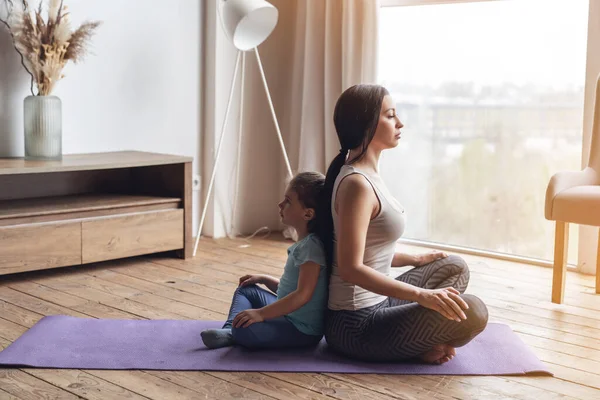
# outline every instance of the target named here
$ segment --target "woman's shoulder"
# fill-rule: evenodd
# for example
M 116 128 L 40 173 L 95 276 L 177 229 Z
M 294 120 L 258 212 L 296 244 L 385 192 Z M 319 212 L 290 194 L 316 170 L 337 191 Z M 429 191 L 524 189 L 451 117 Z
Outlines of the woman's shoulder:
M 336 178 L 335 182 L 335 186 L 341 187 L 342 186 L 344 187 L 357 185 L 357 187 L 362 187 L 360 186 L 368 187 L 368 176 L 361 169 L 356 167 L 352 165 L 344 164 Z
M 349 200 L 353 202 L 360 201 L 371 198 L 373 191 L 373 186 L 369 179 L 361 172 L 346 175 L 343 180 L 338 183 L 336 194 L 336 198 L 342 197 L 347 201 Z
M 344 164 L 341 168 L 339 174 L 338 172 L 337 179 L 338 181 L 352 176 L 359 175 L 364 175 L 364 173 L 361 169 L 356 167 L 352 165 Z

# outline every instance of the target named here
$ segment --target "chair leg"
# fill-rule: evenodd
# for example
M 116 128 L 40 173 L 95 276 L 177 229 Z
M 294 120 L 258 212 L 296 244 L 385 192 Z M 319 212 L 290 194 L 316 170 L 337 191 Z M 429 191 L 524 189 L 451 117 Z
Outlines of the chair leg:
M 562 304 L 564 297 L 564 293 L 566 273 L 567 257 L 568 242 L 569 224 L 565 222 L 556 221 L 555 241 L 553 273 L 552 296 L 552 303 Z
M 596 294 L 600 294 L 600 233 L 599 231 L 598 244 L 597 250 L 596 269 Z

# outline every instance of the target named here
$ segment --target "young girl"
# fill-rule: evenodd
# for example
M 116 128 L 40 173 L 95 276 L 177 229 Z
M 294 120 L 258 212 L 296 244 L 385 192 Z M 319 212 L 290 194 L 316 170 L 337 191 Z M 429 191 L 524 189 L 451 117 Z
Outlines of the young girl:
M 202 341 L 209 348 L 217 348 L 238 344 L 251 348 L 297 347 L 315 345 L 321 340 L 324 332 L 324 318 L 327 302 L 328 284 L 325 252 L 321 241 L 317 235 L 318 225 L 316 210 L 325 181 L 324 175 L 314 172 L 303 172 L 294 177 L 286 190 L 284 200 L 279 203 L 280 216 L 283 223 L 294 228 L 298 235 L 298 241 L 288 248 L 288 258 L 281 279 L 265 275 L 246 275 L 240 278 L 239 285 L 234 294 L 228 318 L 222 329 L 212 329 L 201 332 Z M 256 286 L 263 283 L 273 293 Z

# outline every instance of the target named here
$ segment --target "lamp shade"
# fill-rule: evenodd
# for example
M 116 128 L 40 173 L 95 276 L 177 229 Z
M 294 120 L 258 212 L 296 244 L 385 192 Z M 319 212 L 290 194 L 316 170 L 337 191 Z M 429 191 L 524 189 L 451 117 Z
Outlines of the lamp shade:
M 277 23 L 278 17 L 278 10 L 271 4 L 264 0 L 220 0 L 219 9 L 220 16 L 223 27 L 227 35 L 237 49 L 245 51 L 255 48 L 263 42 L 271 34 Z

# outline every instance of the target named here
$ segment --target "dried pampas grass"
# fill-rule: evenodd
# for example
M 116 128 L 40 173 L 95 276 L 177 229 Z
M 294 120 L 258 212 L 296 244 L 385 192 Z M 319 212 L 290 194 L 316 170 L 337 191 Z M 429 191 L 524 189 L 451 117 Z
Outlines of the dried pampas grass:
M 100 24 L 98 21 L 86 22 L 74 31 L 71 30 L 67 6 L 63 4 L 63 0 L 47 0 L 47 19 L 43 18 L 41 0 L 36 10 L 32 10 L 26 0 L 22 0 L 20 7 L 15 7 L 13 0 L 4 0 L 8 11 L 8 20 L 1 20 L 10 30 L 15 48 L 20 55 L 23 66 L 31 76 L 38 89 L 38 95 L 49 95 L 59 80 L 63 77 L 62 70 L 69 60 L 77 64 L 84 58 L 91 38 Z

